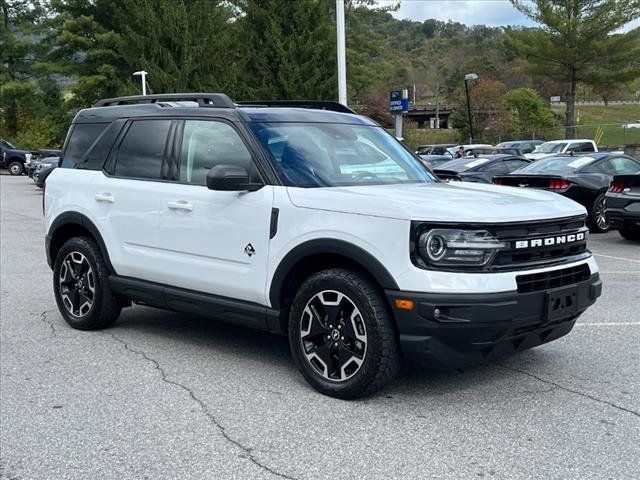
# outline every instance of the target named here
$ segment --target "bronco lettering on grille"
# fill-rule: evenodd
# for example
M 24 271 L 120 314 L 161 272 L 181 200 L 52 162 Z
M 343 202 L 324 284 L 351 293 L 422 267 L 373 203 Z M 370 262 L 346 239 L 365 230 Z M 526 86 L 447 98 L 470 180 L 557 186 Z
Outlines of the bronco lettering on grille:
M 552 237 L 541 238 L 526 240 L 521 240 L 515 241 L 515 248 L 517 249 L 559 245 L 573 243 L 586 240 L 586 232 L 580 232 L 575 234 L 563 235 Z

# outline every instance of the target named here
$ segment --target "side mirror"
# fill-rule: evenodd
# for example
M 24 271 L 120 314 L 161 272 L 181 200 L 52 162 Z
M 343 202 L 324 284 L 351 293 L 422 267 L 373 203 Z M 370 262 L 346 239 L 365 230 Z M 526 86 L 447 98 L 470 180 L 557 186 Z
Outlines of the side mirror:
M 265 186 L 261 183 L 250 183 L 249 173 L 244 167 L 232 165 L 216 165 L 209 170 L 206 177 L 206 184 L 208 189 L 222 191 L 256 191 Z

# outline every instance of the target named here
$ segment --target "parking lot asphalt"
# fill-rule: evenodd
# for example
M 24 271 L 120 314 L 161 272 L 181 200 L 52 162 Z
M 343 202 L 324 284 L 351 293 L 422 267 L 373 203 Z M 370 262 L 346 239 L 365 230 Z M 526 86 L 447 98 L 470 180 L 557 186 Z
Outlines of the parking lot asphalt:
M 28 178 L 1 176 L 0 181 L 1 278 L 0 287 L 0 478 L 6 479 L 251 479 L 255 478 L 332 479 L 448 478 L 640 479 L 640 244 L 625 241 L 615 232 L 592 236 L 589 244 L 600 265 L 604 286 L 602 298 L 580 318 L 572 333 L 562 339 L 489 365 L 448 372 L 431 372 L 405 365 L 397 381 L 379 394 L 360 401 L 342 401 L 322 396 L 309 387 L 293 365 L 285 338 L 225 325 L 216 321 L 139 306 L 126 309 L 113 329 L 87 333 L 70 329 L 57 311 L 43 245 L 44 233 L 40 192 Z

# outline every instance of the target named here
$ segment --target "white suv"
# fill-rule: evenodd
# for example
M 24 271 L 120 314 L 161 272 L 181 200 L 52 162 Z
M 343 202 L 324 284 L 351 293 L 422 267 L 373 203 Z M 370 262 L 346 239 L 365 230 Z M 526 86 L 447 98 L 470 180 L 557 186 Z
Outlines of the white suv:
M 464 182 L 440 183 L 411 152 L 374 122 L 332 102 L 262 102 L 258 105 L 236 104 L 223 94 L 178 94 L 108 99 L 76 114 L 62 152 L 62 168 L 55 169 L 47 181 L 44 201 L 47 255 L 53 270 L 55 296 L 62 316 L 75 329 L 107 328 L 131 302 L 215 317 L 225 321 L 288 335 L 293 358 L 306 380 L 321 392 L 344 399 L 372 393 L 394 378 L 402 355 L 436 367 L 459 367 L 485 361 L 544 343 L 569 333 L 578 317 L 602 292 L 596 262 L 586 247 L 585 209 L 573 201 L 549 192 Z
M 598 148 L 596 144 L 593 140 L 585 139 L 574 139 L 570 140 L 557 140 L 549 141 L 537 146 L 533 151 L 533 152 L 525 154 L 526 159 L 538 160 L 550 156 L 565 153 L 572 153 L 581 154 L 598 152 Z

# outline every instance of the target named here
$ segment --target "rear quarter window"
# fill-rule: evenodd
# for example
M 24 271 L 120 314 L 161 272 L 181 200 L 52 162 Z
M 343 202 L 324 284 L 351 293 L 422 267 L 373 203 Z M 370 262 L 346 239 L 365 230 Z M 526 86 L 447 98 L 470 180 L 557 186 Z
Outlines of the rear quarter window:
M 60 164 L 63 168 L 73 168 L 77 166 L 82 158 L 100 135 L 107 127 L 109 123 L 96 123 L 94 124 L 74 124 L 71 128 L 65 145 Z

